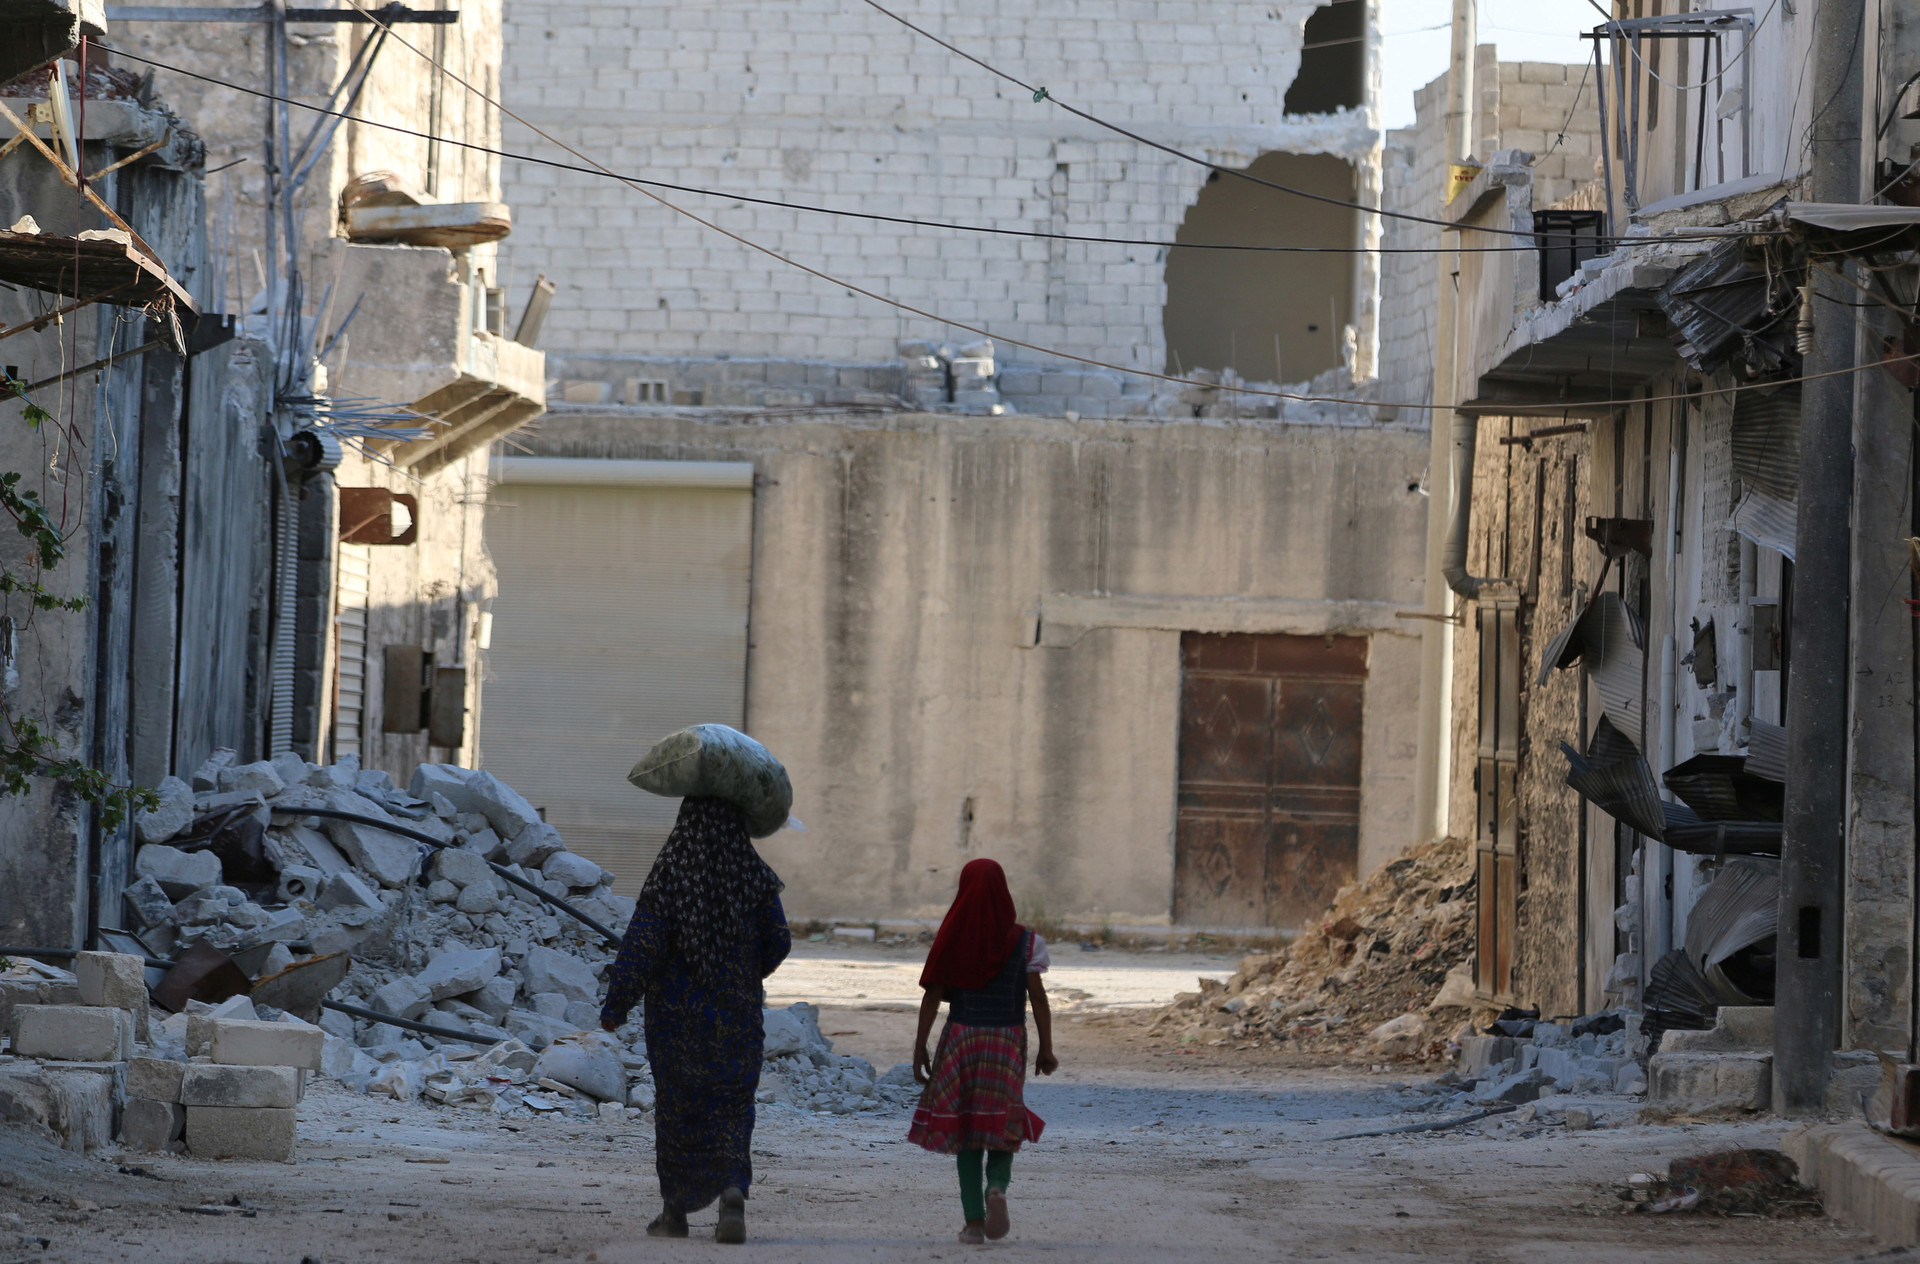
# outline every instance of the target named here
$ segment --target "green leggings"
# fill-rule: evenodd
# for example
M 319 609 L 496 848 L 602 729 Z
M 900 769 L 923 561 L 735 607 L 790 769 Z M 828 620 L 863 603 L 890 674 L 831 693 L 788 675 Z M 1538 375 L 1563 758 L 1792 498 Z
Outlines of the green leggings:
M 985 1220 L 986 1214 L 982 1179 L 983 1159 L 985 1186 L 1004 1191 L 1010 1183 L 1013 1152 L 972 1149 L 957 1152 L 957 1162 L 964 1216 L 970 1222 Z

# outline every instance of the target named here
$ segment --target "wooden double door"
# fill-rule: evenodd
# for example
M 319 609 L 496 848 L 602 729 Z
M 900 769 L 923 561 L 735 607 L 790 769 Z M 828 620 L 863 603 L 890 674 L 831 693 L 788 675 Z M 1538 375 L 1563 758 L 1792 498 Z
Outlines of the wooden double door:
M 1339 887 L 1353 880 L 1357 864 L 1363 709 L 1368 645 L 1364 637 L 1187 633 L 1182 638 L 1183 669 L 1173 917 L 1182 926 L 1297 928 L 1320 914 Z

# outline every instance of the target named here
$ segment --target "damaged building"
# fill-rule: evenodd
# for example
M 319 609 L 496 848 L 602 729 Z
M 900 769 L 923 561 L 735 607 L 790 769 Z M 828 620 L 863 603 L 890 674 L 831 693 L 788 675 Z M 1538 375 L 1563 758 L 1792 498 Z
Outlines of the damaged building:
M 397 143 L 391 131 L 290 104 L 352 102 L 365 117 L 405 117 L 444 87 L 428 65 L 370 24 L 316 11 L 293 23 L 259 9 L 233 9 L 230 21 L 148 7 L 84 12 L 64 53 L 0 87 L 0 218 L 6 222 L 7 354 L 10 463 L 51 514 L 65 557 L 38 557 L 48 602 L 10 591 L 4 638 L 8 714 L 42 726 L 55 756 L 98 771 L 100 787 L 155 787 L 227 748 L 246 761 L 286 754 L 359 763 L 406 779 L 421 761 L 471 762 L 492 574 L 480 535 L 487 445 L 540 413 L 546 392 L 537 316 L 511 331 L 489 251 L 511 224 L 492 165 L 450 139 L 497 140 L 492 116 L 463 108 L 436 119 L 442 142 Z M 71 776 L 0 804 L 12 839 L 0 919 L 12 943 L 67 944 L 122 924 L 134 839 L 126 814 L 93 804 Z M 498 9 L 442 10 L 421 22 L 470 73 L 499 63 Z M 285 104 L 246 94 L 262 73 Z
M 1726 1029 L 1728 1008 L 1793 1005 L 1793 1024 L 1743 1018 L 1741 1040 L 1685 1044 L 1740 1063 L 1732 1072 L 1651 1068 L 1654 1103 L 1687 1108 L 1716 1074 L 1744 1109 L 1857 1109 L 1879 1075 L 1878 1050 L 1912 1060 L 1913 618 L 1912 520 L 1914 213 L 1898 191 L 1914 133 L 1894 79 L 1868 86 L 1887 116 L 1870 158 L 1884 166 L 1873 187 L 1828 174 L 1795 95 L 1751 88 L 1798 73 L 1818 36 L 1808 20 L 1759 27 L 1743 9 L 1620 19 L 1595 28 L 1602 142 L 1590 185 L 1573 197 L 1540 178 L 1533 151 L 1488 140 L 1445 210 L 1459 318 L 1442 327 L 1438 426 L 1451 426 L 1450 504 L 1437 562 L 1454 598 L 1447 831 L 1477 840 L 1479 901 L 1475 982 L 1482 1002 L 1575 1015 L 1618 1004 L 1646 1011 L 1646 1029 Z M 1911 30 L 1894 24 L 1867 46 L 1869 77 L 1912 59 Z M 1736 70 L 1684 91 L 1655 75 L 1656 43 L 1682 82 L 1698 82 L 1716 48 Z M 1529 235 L 1537 251 L 1474 254 L 1471 249 Z M 1808 441 L 1814 403 L 1841 426 Z
M 870 919 L 935 915 L 969 857 L 1007 862 L 1025 907 L 1075 921 L 1265 929 L 1300 926 L 1344 884 L 1404 849 L 1413 748 L 1397 717 L 1418 670 L 1419 551 L 1426 441 L 1423 415 L 1382 422 L 1369 407 L 1236 394 L 1237 383 L 1315 382 L 1337 397 L 1374 378 L 1378 283 L 1371 206 L 1379 195 L 1376 27 L 1369 5 L 1203 5 L 1116 20 L 1100 7 L 960 14 L 942 38 L 1053 59 L 1072 46 L 1080 81 L 1052 89 L 1117 120 L 1171 117 L 1171 140 L 1227 175 L 1077 120 L 873 11 L 786 9 L 745 30 L 720 11 L 626 5 L 608 26 L 537 4 L 511 11 L 505 98 L 527 121 L 621 169 L 741 198 L 672 194 L 675 202 L 834 277 L 999 335 L 999 341 L 907 316 L 744 249 L 611 179 L 509 160 L 502 179 L 527 222 L 501 250 L 512 276 L 544 275 L 556 288 L 547 325 L 554 411 L 499 454 L 487 537 L 500 573 L 482 762 L 545 804 L 576 847 L 636 884 L 672 810 L 635 799 L 621 777 L 645 744 L 684 724 L 712 719 L 747 727 L 790 767 L 807 833 L 766 841 L 796 915 Z M 1244 48 L 1244 57 L 1188 59 L 1179 41 Z M 940 224 L 1015 225 L 1053 238 L 955 231 Z M 1116 366 L 1090 366 L 1008 343 L 1009 338 Z M 594 253 L 576 249 L 582 230 L 609 227 Z M 509 148 L 539 142 L 510 123 Z

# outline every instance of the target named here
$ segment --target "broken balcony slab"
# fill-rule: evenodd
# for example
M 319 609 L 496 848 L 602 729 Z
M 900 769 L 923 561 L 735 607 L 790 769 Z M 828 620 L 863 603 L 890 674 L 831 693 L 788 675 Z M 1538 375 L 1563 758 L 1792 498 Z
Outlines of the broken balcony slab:
M 511 233 L 511 214 L 507 204 L 496 202 L 473 202 L 408 205 L 357 204 L 344 209 L 343 226 L 350 241 L 369 243 L 388 243 L 456 249 L 500 240 Z
M 1676 354 L 1655 295 L 1674 273 L 1671 266 L 1624 260 L 1599 270 L 1597 277 L 1560 302 L 1519 311 L 1516 326 L 1480 372 L 1475 395 L 1459 406 L 1464 411 L 1498 414 L 1506 407 L 1550 407 L 1574 414 L 1587 410 L 1582 401 L 1609 401 L 1673 368 Z
M 79 302 L 103 302 L 118 306 L 137 307 L 168 297 L 184 312 L 198 310 L 188 294 L 159 263 L 139 251 L 124 231 L 107 229 L 87 231 L 75 236 L 19 231 L 0 231 L 0 283 L 54 293 Z

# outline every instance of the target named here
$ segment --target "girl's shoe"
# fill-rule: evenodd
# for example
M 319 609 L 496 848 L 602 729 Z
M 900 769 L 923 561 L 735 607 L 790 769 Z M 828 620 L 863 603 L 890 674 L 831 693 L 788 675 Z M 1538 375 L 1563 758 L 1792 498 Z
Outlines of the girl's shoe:
M 689 1235 L 688 1223 L 685 1214 L 663 1208 L 662 1213 L 649 1223 L 646 1230 L 648 1236 L 658 1237 L 685 1238 Z
M 715 1241 L 724 1244 L 743 1244 L 746 1240 L 745 1195 L 738 1187 L 728 1186 L 721 1195 L 718 1219 L 715 1230 Z
M 997 1187 L 988 1187 L 985 1198 L 987 1212 L 984 1229 L 985 1238 L 993 1240 L 1004 1238 L 1010 1230 L 1010 1222 L 1007 1205 L 1005 1191 Z
M 961 1244 L 974 1245 L 982 1245 L 986 1242 L 985 1222 L 969 1220 L 965 1223 L 958 1236 L 958 1240 Z

